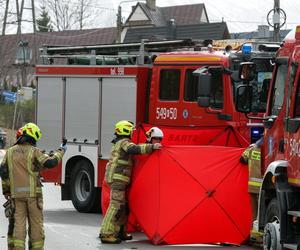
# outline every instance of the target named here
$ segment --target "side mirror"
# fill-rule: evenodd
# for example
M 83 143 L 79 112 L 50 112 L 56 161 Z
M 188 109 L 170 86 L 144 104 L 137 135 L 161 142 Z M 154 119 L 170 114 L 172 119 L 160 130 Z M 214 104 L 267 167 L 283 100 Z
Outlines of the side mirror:
M 250 85 L 241 85 L 237 87 L 236 102 L 236 110 L 242 113 L 250 113 L 252 109 L 252 86 Z
M 198 100 L 198 106 L 203 107 L 209 107 L 210 105 L 211 86 L 211 80 L 212 82 L 211 75 L 209 74 L 199 74 L 198 83 L 198 97 L 197 102 Z
M 240 64 L 239 71 L 239 78 L 244 81 L 247 82 L 251 81 L 255 78 L 256 70 L 256 65 L 252 62 L 244 62 Z

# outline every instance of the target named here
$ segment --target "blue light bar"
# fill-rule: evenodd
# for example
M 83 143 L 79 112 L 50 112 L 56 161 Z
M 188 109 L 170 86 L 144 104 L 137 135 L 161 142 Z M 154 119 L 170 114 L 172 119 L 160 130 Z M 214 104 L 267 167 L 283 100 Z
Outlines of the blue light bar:
M 251 44 L 243 44 L 242 49 L 242 53 L 245 54 L 250 54 L 252 50 L 252 48 Z

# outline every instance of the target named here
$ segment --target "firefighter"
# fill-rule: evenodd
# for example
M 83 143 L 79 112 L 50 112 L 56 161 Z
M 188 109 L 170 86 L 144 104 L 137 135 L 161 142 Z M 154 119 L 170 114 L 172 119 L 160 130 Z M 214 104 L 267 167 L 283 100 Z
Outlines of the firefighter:
M 157 127 L 153 127 L 149 129 L 146 133 L 147 139 L 147 143 L 152 143 L 152 144 L 156 143 L 160 143 L 162 140 L 164 136 L 163 132 L 162 131 L 162 130 Z
M 160 143 L 150 144 L 152 143 L 142 144 L 134 144 L 131 140 L 132 133 L 134 129 L 134 124 L 129 121 L 123 120 L 115 123 L 115 134 L 116 138 L 112 141 L 113 144 L 109 161 L 106 168 L 105 180 L 110 187 L 110 204 L 102 223 L 99 236 L 102 243 L 121 243 L 122 240 L 131 240 L 132 236 L 126 233 L 126 228 L 128 212 L 128 207 L 126 193 L 130 183 L 133 162 L 132 159 L 132 155 L 149 153 L 162 147 Z
M 255 241 L 261 240 L 262 235 L 258 230 L 257 220 L 258 202 L 260 189 L 262 184 L 261 165 L 261 146 L 263 142 L 263 137 L 256 142 L 257 143 L 252 144 L 245 150 L 240 158 L 240 162 L 244 164 L 248 164 L 249 172 L 248 187 L 248 191 L 250 195 L 251 201 L 252 214 L 253 228 L 251 232 L 251 239 Z
M 38 126 L 33 123 L 27 123 L 22 130 L 22 135 L 17 141 L 15 145 L 8 149 L 0 167 L 1 172 L 3 194 L 7 200 L 11 200 L 14 205 L 14 210 L 13 217 L 14 221 L 13 232 L 13 238 L 9 240 L 14 250 L 25 250 L 26 228 L 26 220 L 28 220 L 29 228 L 29 238 L 31 242 L 31 249 L 38 250 L 44 249 L 43 210 L 42 190 L 39 178 L 39 171 L 43 168 L 52 168 L 56 166 L 62 158 L 66 149 L 66 145 L 62 144 L 58 150 L 51 157 L 42 153 L 39 149 L 35 147 L 36 142 L 41 139 L 42 134 Z
M 11 207 L 7 207 L 6 210 L 11 210 L 6 212 L 8 213 L 6 215 L 8 218 L 8 229 L 7 238 L 8 250 L 12 250 L 14 246 L 13 243 L 13 237 L 14 219 L 13 212 L 14 208 L 13 205 L 12 200 L 8 200 L 8 202 L 7 204 Z M 16 145 L 18 141 L 21 137 L 23 132 L 23 127 L 22 127 L 18 129 L 16 133 L 16 143 L 15 143 Z M 8 184 L 10 183 L 5 183 L 6 186 L 10 185 Z M 29 241 L 29 247 L 31 244 L 29 239 Z M 4 184 L 4 179 L 3 182 Z M 30 247 L 29 248 L 30 250 Z

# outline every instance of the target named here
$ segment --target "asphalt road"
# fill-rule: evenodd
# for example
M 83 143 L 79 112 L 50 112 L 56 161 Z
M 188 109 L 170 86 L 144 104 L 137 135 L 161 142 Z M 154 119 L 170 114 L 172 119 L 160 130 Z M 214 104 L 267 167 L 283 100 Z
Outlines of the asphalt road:
M 137 249 L 141 250 L 158 249 L 166 249 L 187 250 L 202 249 L 200 250 L 211 249 L 209 250 L 224 248 L 224 250 L 237 249 L 237 247 L 233 246 L 225 246 L 227 247 L 208 245 L 181 245 L 155 246 L 151 244 L 143 233 L 133 233 L 134 240 L 115 245 L 101 244 L 98 238 L 99 228 L 103 217 L 99 214 L 88 214 L 78 213 L 73 207 L 71 201 L 60 201 L 60 187 L 49 184 L 45 184 L 44 189 L 44 210 L 46 242 L 45 243 L 45 250 L 99 250 L 124 250 Z M 0 208 L 0 249 L 3 250 L 7 249 L 6 244 L 7 220 L 6 220 L 2 206 Z M 253 247 L 245 246 L 238 247 L 238 249 L 253 249 Z M 4 197 L 0 195 L 0 204 L 4 204 Z M 3 193 L 0 187 L 1 194 Z

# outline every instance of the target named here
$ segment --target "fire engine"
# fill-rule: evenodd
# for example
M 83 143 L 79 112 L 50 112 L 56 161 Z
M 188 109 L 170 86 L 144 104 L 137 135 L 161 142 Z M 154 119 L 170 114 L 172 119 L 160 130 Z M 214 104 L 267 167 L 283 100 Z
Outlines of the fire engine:
M 263 241 L 264 249 L 270 249 L 274 250 L 285 249 L 300 249 L 300 201 L 299 197 L 300 187 L 300 173 L 299 168 L 300 158 L 300 150 L 299 146 L 300 138 L 300 70 L 299 66 L 300 58 L 300 26 L 296 26 L 298 27 L 286 37 L 277 53 L 273 75 L 269 91 L 267 110 L 263 119 L 265 127 L 264 141 L 262 149 L 262 166 L 263 182 L 260 192 L 258 216 L 258 228 L 263 234 Z M 237 109 L 242 112 L 247 113 L 251 112 L 251 95 L 245 96 L 251 92 L 251 85 L 239 86 L 237 101 Z M 247 98 L 248 101 L 243 101 L 243 98 Z
M 229 129 L 236 130 L 244 139 L 244 146 L 251 141 L 255 141 L 263 131 L 262 124 L 250 120 L 235 110 L 235 94 L 237 86 L 242 83 L 237 76 L 240 63 L 246 61 L 252 61 L 259 65 L 257 75 L 258 87 L 261 93 L 256 100 L 256 113 L 261 113 L 265 111 L 266 100 L 265 96 L 273 67 L 273 62 L 278 45 L 270 44 L 246 44 L 242 50 L 231 50 L 229 46 L 224 50 L 217 50 L 205 44 L 190 40 L 176 40 L 174 41 L 143 42 L 134 44 L 123 44 L 65 47 L 46 46 L 41 49 L 42 64 L 36 67 L 37 93 L 36 122 L 43 132 L 43 136 L 38 146 L 48 151 L 56 147 L 63 137 L 67 139 L 68 149 L 60 166 L 45 172 L 43 176 L 45 181 L 60 183 L 63 200 L 71 200 L 78 211 L 87 212 L 99 209 L 100 192 L 106 164 L 110 151 L 115 122 L 124 119 L 133 121 L 137 125 L 141 124 L 161 127 L 166 134 L 173 129 L 175 129 L 166 140 L 174 144 L 197 144 L 197 132 L 192 135 L 188 132 L 203 128 L 216 131 L 215 135 Z M 201 81 L 209 81 L 213 84 L 208 98 L 198 97 L 198 89 L 202 87 Z M 202 101 L 207 104 L 205 108 L 198 106 Z M 202 71 L 211 72 L 203 77 Z M 140 129 L 137 138 L 144 131 Z

